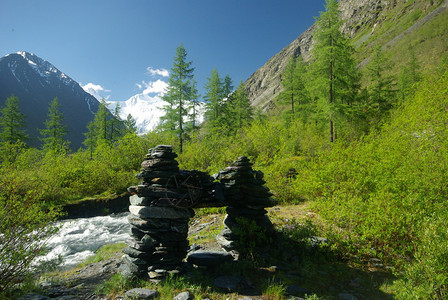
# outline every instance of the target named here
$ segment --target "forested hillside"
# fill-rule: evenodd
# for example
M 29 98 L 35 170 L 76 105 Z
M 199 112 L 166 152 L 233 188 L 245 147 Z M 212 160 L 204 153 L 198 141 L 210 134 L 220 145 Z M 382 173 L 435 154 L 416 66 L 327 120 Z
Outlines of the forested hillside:
M 341 31 L 345 24 L 336 0 L 328 0 L 313 29 L 313 46 L 308 60 L 293 56 L 289 57 L 281 74 L 281 89 L 276 92 L 273 108 L 268 115 L 250 106 L 250 94 L 242 81 L 235 88 L 230 77 L 220 75 L 216 68 L 211 71 L 203 98 L 207 109 L 204 123 L 197 124 L 197 106 L 199 99 L 194 78 L 194 68 L 183 45 L 177 47 L 166 95 L 165 115 L 158 129 L 143 136 L 136 135 L 132 118 L 120 125 L 106 116 L 104 102 L 86 130 L 85 148 L 73 153 L 64 148 L 64 130 L 52 136 L 50 128 L 60 128 L 56 104 L 50 111 L 46 146 L 41 149 L 27 147 L 20 130 L 20 123 L 9 122 L 5 116 L 14 115 L 20 121 L 16 100 L 10 99 L 1 111 L 0 194 L 0 229 L 11 234 L 8 226 L 26 227 L 29 232 L 52 220 L 55 215 L 43 213 L 53 210 L 63 203 L 76 201 L 85 197 L 123 192 L 138 181 L 135 176 L 148 149 L 158 144 L 171 144 L 179 155 L 177 159 L 182 169 L 195 169 L 213 174 L 242 155 L 247 156 L 257 169 L 265 174 L 266 183 L 283 206 L 308 201 L 318 217 L 309 219 L 330 243 L 329 247 L 338 259 L 361 263 L 375 257 L 387 263 L 396 279 L 388 291 L 402 299 L 443 299 L 448 297 L 448 232 L 446 227 L 448 186 L 448 67 L 446 35 L 448 28 L 446 10 L 442 9 L 427 22 L 423 22 L 423 12 L 434 11 L 444 5 L 441 1 L 396 1 L 395 7 L 377 14 L 377 22 L 368 22 L 355 31 Z M 29 263 L 28 252 L 22 251 L 26 256 L 8 256 L 8 250 L 0 250 L 0 258 L 10 264 Z M 1 289 L 11 287 L 16 277 L 0 273 Z M 395 37 L 420 21 L 419 26 L 399 38 Z M 32 226 L 27 226 L 34 215 L 42 216 Z M 20 203 L 24 203 L 33 210 L 24 210 Z M 391 16 L 380 22 L 381 16 Z

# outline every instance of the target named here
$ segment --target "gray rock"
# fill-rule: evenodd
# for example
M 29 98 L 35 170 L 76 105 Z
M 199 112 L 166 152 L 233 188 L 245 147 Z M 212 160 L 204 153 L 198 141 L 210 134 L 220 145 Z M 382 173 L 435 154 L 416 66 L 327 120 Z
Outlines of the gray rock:
M 155 218 L 168 219 L 188 219 L 193 216 L 190 210 L 186 209 L 182 209 L 169 207 L 160 207 L 152 206 L 154 207 L 143 206 L 139 206 L 129 205 L 129 211 L 133 214 L 140 218 L 145 219 Z
M 231 254 L 227 252 L 223 251 L 211 251 L 199 250 L 189 254 L 188 258 L 187 256 L 187 261 L 191 263 L 196 265 L 201 266 L 213 267 L 221 264 L 224 262 L 233 260 L 233 258 Z
M 341 293 L 337 295 L 340 300 L 357 300 L 359 299 L 355 296 L 351 294 L 345 293 Z
M 129 199 L 131 205 L 138 206 L 146 206 L 151 204 L 154 200 L 154 198 L 148 197 L 140 197 L 137 195 L 131 195 Z
M 239 276 L 222 276 L 217 278 L 213 280 L 213 282 L 215 286 L 228 292 L 237 292 L 241 290 L 246 284 L 246 283 L 243 277 Z
M 191 295 L 188 291 L 187 291 L 180 293 L 173 298 L 173 300 L 189 300 L 193 299 Z
M 18 300 L 43 300 L 50 299 L 49 297 L 34 293 L 29 293 L 17 299 Z
M 134 288 L 126 292 L 125 295 L 127 297 L 133 299 L 137 298 L 138 299 L 153 299 L 159 295 L 158 291 L 149 289 L 138 288 Z
M 233 250 L 235 246 L 233 241 L 229 240 L 228 240 L 220 234 L 219 233 L 216 237 L 216 239 L 217 243 L 221 245 L 221 247 L 228 251 Z

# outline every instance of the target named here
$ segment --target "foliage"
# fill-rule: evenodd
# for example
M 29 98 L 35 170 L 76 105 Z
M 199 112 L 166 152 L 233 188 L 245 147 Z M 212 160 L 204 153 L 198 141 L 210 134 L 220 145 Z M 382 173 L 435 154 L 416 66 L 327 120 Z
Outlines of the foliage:
M 282 283 L 279 283 L 272 279 L 267 282 L 267 286 L 265 288 L 263 292 L 264 299 L 271 300 L 278 300 L 285 299 L 286 289 L 286 285 Z
M 229 96 L 227 100 L 228 102 L 226 106 L 227 112 L 227 119 L 232 120 L 229 122 L 229 128 L 232 133 L 244 127 L 250 123 L 253 118 L 254 110 L 250 103 L 246 90 L 245 85 L 241 80 L 239 84 L 233 95 Z
M 40 132 L 42 136 L 43 146 L 44 151 L 53 151 L 58 152 L 62 151 L 64 152 L 68 150 L 69 143 L 64 140 L 64 138 L 68 131 L 65 125 L 63 125 L 63 115 L 60 111 L 60 105 L 57 97 L 52 100 L 50 104 L 47 119 L 45 122 L 45 129 L 42 129 Z
M 224 91 L 223 83 L 216 68 L 211 71 L 211 75 L 207 79 L 207 83 L 205 87 L 206 91 L 204 98 L 207 107 L 206 116 L 207 120 L 211 127 L 219 126 L 220 121 L 223 114 L 224 101 L 224 97 L 227 96 Z
M 319 122 L 328 122 L 329 126 L 329 138 L 330 142 L 334 142 L 338 135 L 336 128 L 337 123 L 340 128 L 352 117 L 357 91 L 359 87 L 359 73 L 356 68 L 356 63 L 353 57 L 354 50 L 350 43 L 349 37 L 344 36 L 340 30 L 342 22 L 338 8 L 338 2 L 335 0 L 326 0 L 326 11 L 322 13 L 316 22 L 317 27 L 314 33 L 315 44 L 312 53 L 313 57 L 313 61 L 310 67 L 311 80 L 309 87 L 312 96 L 315 100 L 316 111 L 314 115 L 314 119 Z
M 24 281 L 40 270 L 47 269 L 53 263 L 49 262 L 33 263 L 37 257 L 44 254 L 46 243 L 51 236 L 59 229 L 51 223 L 58 215 L 57 210 L 44 210 L 42 204 L 38 200 L 37 191 L 25 191 L 13 180 L 9 182 L 3 182 L 0 189 L 0 243 L 2 246 L 0 249 L 0 292 L 3 292 Z
M 367 114 L 373 123 L 378 123 L 384 119 L 395 104 L 396 100 L 396 91 L 394 86 L 395 79 L 390 75 L 385 75 L 385 72 L 391 68 L 391 63 L 385 56 L 380 46 L 376 46 L 370 62 L 367 66 L 367 72 L 369 73 L 370 83 L 368 90 L 369 97 L 366 109 L 368 110 Z
M 24 130 L 25 126 L 25 116 L 20 112 L 19 101 L 18 97 L 12 95 L 6 99 L 4 107 L 0 109 L 0 141 L 12 144 L 16 143 L 20 141 L 25 143 L 27 136 Z
M 418 85 L 415 97 L 402 105 L 394 114 L 390 123 L 383 126 L 382 132 L 374 132 L 362 139 L 347 146 L 342 143 L 335 144 L 330 151 L 325 151 L 306 169 L 301 168 L 301 178 L 294 183 L 308 198 L 315 200 L 315 207 L 329 223 L 345 251 L 365 257 L 376 256 L 395 263 L 397 270 L 405 270 L 406 277 L 401 281 L 409 295 L 414 293 L 419 294 L 421 298 L 434 297 L 446 294 L 447 278 L 439 275 L 448 273 L 448 265 L 443 257 L 446 247 L 443 232 L 436 231 L 441 219 L 446 219 L 448 212 L 445 204 L 448 191 L 446 186 L 448 162 L 447 126 L 448 122 L 446 111 L 448 95 L 446 88 L 448 81 L 448 72 L 446 66 L 443 72 L 429 76 L 425 81 Z M 421 294 L 424 289 L 426 294 Z
M 23 148 L 19 145 L 5 144 L 1 147 L 16 151 L 16 155 L 11 158 L 4 153 L 4 160 L 0 169 L 0 185 L 15 181 L 22 191 L 40 191 L 35 196 L 38 201 L 46 201 L 45 206 L 52 206 L 86 197 L 103 194 L 118 194 L 124 192 L 128 187 L 137 183 L 134 175 L 139 171 L 142 160 L 147 151 L 153 144 L 149 137 L 145 138 L 132 134 L 127 134 L 114 144 L 100 144 L 92 153 L 93 159 L 89 150 L 80 149 L 77 153 L 70 154 L 50 151 L 46 152 L 31 148 Z
M 187 50 L 181 45 L 176 50 L 176 55 L 174 59 L 173 65 L 169 79 L 167 89 L 162 98 L 168 104 L 164 106 L 165 115 L 161 119 L 162 123 L 161 128 L 166 131 L 170 131 L 177 136 L 179 143 L 179 152 L 182 153 L 186 127 L 184 118 L 188 116 L 189 112 L 190 101 L 195 101 L 198 97 L 193 76 L 194 68 L 191 67 L 192 63 L 187 61 Z
M 306 86 L 307 67 L 304 62 L 302 57 L 300 56 L 296 58 L 291 57 L 282 76 L 281 85 L 282 83 L 283 90 L 278 97 L 281 102 L 289 104 L 290 108 L 282 113 L 290 112 L 292 121 L 298 118 L 306 122 L 307 122 L 310 113 L 312 112 L 310 100 L 310 94 Z

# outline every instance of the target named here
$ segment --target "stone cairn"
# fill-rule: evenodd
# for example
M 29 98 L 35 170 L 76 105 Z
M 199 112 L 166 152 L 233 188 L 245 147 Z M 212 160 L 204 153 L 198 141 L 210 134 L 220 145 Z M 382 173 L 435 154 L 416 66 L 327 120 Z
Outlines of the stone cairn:
M 226 210 L 227 214 L 224 220 L 224 228 L 216 238 L 218 242 L 225 250 L 229 251 L 234 250 L 238 251 L 237 243 L 243 238 L 241 235 L 245 235 L 244 229 L 241 225 L 241 219 L 246 219 L 248 222 L 256 224 L 258 229 L 266 234 L 271 234 L 274 230 L 273 226 L 267 215 L 266 207 L 271 207 L 276 205 L 277 201 L 271 198 L 272 194 L 264 184 L 266 183 L 263 179 L 264 174 L 260 171 L 252 170 L 252 164 L 246 156 L 240 156 L 237 160 L 232 163 L 226 168 L 213 176 L 223 185 L 223 194 L 226 202 L 229 205 Z
M 191 208 L 203 197 L 204 202 L 212 201 L 211 195 L 213 188 L 212 178 L 206 174 L 198 171 L 187 172 L 179 170 L 178 163 L 175 159 L 178 155 L 173 152 L 171 146 L 159 145 L 149 151 L 142 163 L 142 171 L 135 176 L 142 180 L 138 186 L 132 186 L 127 189 L 131 194 L 128 220 L 131 225 L 131 239 L 125 242 L 128 246 L 122 251 L 126 254 L 123 256 L 122 275 L 129 276 L 148 277 L 152 279 L 162 278 L 168 274 L 175 274 L 182 271 L 182 263 L 189 248 L 189 243 L 187 239 L 189 219 L 194 216 L 194 212 Z
M 169 274 L 177 274 L 183 271 L 184 262 L 189 248 L 189 243 L 187 239 L 189 219 L 195 215 L 192 207 L 214 207 L 227 206 L 227 215 L 224 221 L 225 227 L 217 237 L 218 241 L 226 251 L 235 250 L 235 242 L 241 239 L 240 217 L 253 222 L 267 234 L 273 232 L 273 226 L 266 214 L 265 208 L 276 205 L 276 201 L 272 199 L 268 188 L 264 186 L 263 173 L 252 169 L 252 165 L 246 157 L 242 156 L 222 171 L 212 177 L 203 172 L 179 170 L 178 163 L 175 159 L 178 155 L 172 151 L 172 147 L 167 145 L 159 145 L 150 149 L 143 162 L 141 172 L 135 176 L 141 180 L 137 186 L 132 186 L 127 189 L 131 193 L 128 220 L 131 226 L 131 239 L 126 241 L 127 247 L 123 249 L 124 254 L 121 272 L 126 277 L 136 276 L 141 278 L 160 279 Z

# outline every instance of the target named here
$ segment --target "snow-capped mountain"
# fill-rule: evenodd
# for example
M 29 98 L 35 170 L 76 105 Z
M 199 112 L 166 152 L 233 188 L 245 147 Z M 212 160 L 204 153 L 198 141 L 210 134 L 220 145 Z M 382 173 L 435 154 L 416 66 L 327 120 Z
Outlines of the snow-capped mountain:
M 19 99 L 21 112 L 25 115 L 25 121 L 27 125 L 27 132 L 30 138 L 28 143 L 32 146 L 40 146 L 40 135 L 39 130 L 45 127 L 44 123 L 47 118 L 49 103 L 57 96 L 61 106 L 61 111 L 64 115 L 64 119 L 63 123 L 67 126 L 68 132 L 66 139 L 70 141 L 72 149 L 76 150 L 81 146 L 85 136 L 87 123 L 93 120 L 94 114 L 97 111 L 99 103 L 97 99 L 83 90 L 79 84 L 47 61 L 31 53 L 23 51 L 7 55 L 0 59 L 0 106 L 3 106 L 7 98 L 15 94 Z
M 154 129 L 159 123 L 160 119 L 165 113 L 163 110 L 163 106 L 167 104 L 157 96 L 151 96 L 148 94 L 143 93 L 139 94 L 136 94 L 126 101 L 106 101 L 109 105 L 109 110 L 113 112 L 117 104 L 120 104 L 120 118 L 125 120 L 129 114 L 136 120 L 136 124 L 137 128 L 139 134 L 143 134 L 148 132 Z
M 165 115 L 163 108 L 167 103 L 160 98 L 160 94 L 152 96 L 146 93 L 139 94 L 136 94 L 126 101 L 107 101 L 109 110 L 113 112 L 117 104 L 120 103 L 120 118 L 125 120 L 129 114 L 135 119 L 138 132 L 138 134 L 143 134 L 155 129 L 158 124 L 159 124 L 161 117 Z M 202 102 L 197 109 L 197 122 L 199 123 L 203 121 L 205 107 Z M 188 121 L 186 117 L 184 121 Z

